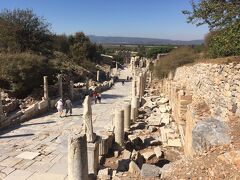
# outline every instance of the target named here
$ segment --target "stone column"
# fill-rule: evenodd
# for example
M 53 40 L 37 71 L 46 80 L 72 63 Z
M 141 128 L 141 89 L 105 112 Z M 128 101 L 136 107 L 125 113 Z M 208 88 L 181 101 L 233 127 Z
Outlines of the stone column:
M 149 75 L 149 83 L 153 82 L 152 81 L 152 72 L 150 70 Z
M 44 76 L 44 99 L 47 100 L 49 99 L 49 95 L 48 86 L 48 76 Z
M 100 71 L 98 69 L 97 74 L 97 82 L 101 81 L 100 80 Z
M 58 76 L 58 80 L 59 92 L 59 96 L 62 97 L 63 97 L 63 93 L 62 80 L 62 76 L 60 73 Z
M 127 131 L 130 129 L 130 120 L 131 106 L 130 104 L 125 104 L 124 107 L 124 130 Z
M 135 122 L 136 120 L 136 108 L 131 107 L 131 122 Z
M 141 101 L 142 95 L 143 94 L 142 91 L 143 84 L 142 86 L 143 82 L 142 78 L 142 74 L 141 72 L 137 78 L 137 95 Z
M 124 111 L 122 110 L 115 110 L 114 124 L 114 128 L 115 140 L 116 144 L 121 147 L 122 145 L 123 147 L 124 139 Z
M 137 95 L 136 92 L 136 77 L 133 77 L 132 82 L 132 96 L 136 96 Z
M 74 98 L 74 82 L 72 81 L 70 81 L 70 90 L 69 88 L 70 92 L 70 97 L 72 101 Z
M 91 98 L 88 96 L 86 96 L 84 101 L 83 104 L 83 111 L 84 127 L 84 133 L 86 133 L 87 137 L 87 142 L 94 142 L 95 139 L 93 131 L 92 118 L 92 113 L 91 102 Z
M 71 135 L 68 140 L 68 180 L 87 180 L 88 178 L 88 159 L 87 146 L 86 135 Z
M 1 95 L 1 90 L 0 92 L 0 123 L 4 118 L 3 107 Z
M 137 116 L 138 118 L 138 114 L 139 102 L 139 98 L 137 96 L 133 96 L 132 98 L 131 105 L 134 110 L 135 107 L 135 112 L 133 112 L 132 111 L 132 116 L 130 117 L 133 117 L 133 113 L 134 113 L 136 119 Z

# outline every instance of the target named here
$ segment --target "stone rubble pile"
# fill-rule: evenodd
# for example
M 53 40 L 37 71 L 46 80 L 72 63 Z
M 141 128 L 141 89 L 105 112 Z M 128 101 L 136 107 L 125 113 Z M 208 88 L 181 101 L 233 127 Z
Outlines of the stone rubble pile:
M 163 148 L 167 147 L 171 147 L 180 148 L 182 145 L 180 137 L 176 123 L 173 120 L 171 114 L 171 108 L 169 104 L 169 99 L 164 96 L 164 94 L 159 95 L 161 96 L 145 95 L 142 100 L 143 104 L 139 109 L 139 114 L 136 122 L 132 123 L 130 127 L 130 130 L 125 133 L 125 143 L 124 150 L 120 152 L 118 150 L 114 152 L 115 159 L 116 169 L 112 169 L 108 167 L 104 167 L 104 164 L 102 164 L 102 169 L 98 173 L 98 179 L 122 179 L 128 177 L 130 172 L 133 177 L 150 178 L 159 178 L 163 174 L 164 168 L 162 168 L 168 164 L 165 162 Z M 160 166 L 157 164 L 163 164 Z

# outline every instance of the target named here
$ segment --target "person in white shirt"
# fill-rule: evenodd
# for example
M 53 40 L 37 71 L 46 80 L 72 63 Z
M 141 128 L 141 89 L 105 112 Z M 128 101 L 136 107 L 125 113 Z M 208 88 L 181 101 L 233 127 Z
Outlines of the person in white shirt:
M 63 109 L 63 103 L 62 99 L 59 99 L 55 105 L 56 109 L 57 108 L 60 118 L 62 117 Z

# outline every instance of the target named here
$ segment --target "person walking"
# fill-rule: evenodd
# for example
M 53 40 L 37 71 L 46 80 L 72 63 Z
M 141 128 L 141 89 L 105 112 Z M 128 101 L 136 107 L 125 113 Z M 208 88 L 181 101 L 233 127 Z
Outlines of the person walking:
M 59 99 L 55 105 L 56 109 L 57 108 L 60 118 L 62 118 L 63 108 L 63 103 L 62 99 Z
M 123 78 L 122 83 L 123 86 L 125 82 L 125 81 Z
M 65 106 L 66 110 L 65 113 L 65 115 L 66 117 L 69 111 L 71 117 L 72 113 L 72 108 L 73 106 L 71 101 L 68 97 L 65 102 Z
M 95 91 L 93 93 L 93 97 L 96 105 L 97 102 L 97 92 Z
M 98 93 L 97 98 L 98 99 L 98 103 L 101 103 L 101 93 Z

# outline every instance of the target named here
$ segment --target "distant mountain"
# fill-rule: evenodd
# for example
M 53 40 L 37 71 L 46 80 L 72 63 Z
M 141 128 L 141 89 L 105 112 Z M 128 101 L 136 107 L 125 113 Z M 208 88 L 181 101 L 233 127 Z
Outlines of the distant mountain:
M 148 38 L 130 37 L 114 37 L 89 35 L 88 36 L 92 42 L 94 42 L 98 44 L 133 44 L 156 45 L 195 45 L 202 44 L 203 42 L 203 40 L 198 40 L 184 41 L 178 40 L 162 39 Z

